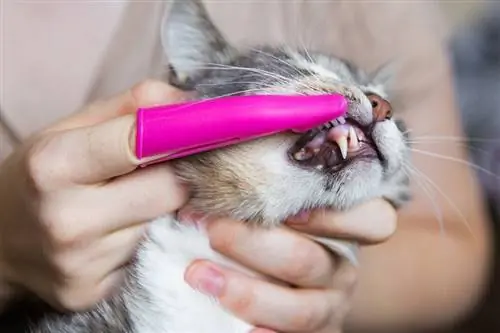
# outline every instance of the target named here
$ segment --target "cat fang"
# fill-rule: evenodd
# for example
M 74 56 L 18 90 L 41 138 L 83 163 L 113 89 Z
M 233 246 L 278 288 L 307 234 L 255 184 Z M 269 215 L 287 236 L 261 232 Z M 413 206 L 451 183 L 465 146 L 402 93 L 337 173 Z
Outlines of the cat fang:
M 346 163 L 357 157 L 377 157 L 372 152 L 376 152 L 376 148 L 370 138 L 368 131 L 360 126 L 352 120 L 346 117 L 341 117 L 324 125 L 320 128 L 305 134 L 299 139 L 289 153 L 290 157 L 301 165 L 308 167 L 313 167 L 320 171 L 326 168 L 331 170 L 336 171 Z

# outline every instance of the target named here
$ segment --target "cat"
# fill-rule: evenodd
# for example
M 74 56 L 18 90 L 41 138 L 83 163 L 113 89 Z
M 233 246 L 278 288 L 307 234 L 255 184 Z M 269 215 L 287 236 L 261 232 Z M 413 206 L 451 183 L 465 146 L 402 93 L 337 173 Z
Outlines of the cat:
M 277 227 L 287 218 L 302 211 L 317 208 L 330 208 L 343 211 L 374 198 L 384 198 L 398 209 L 410 199 L 409 179 L 405 171 L 405 163 L 410 163 L 407 130 L 392 109 L 389 94 L 391 73 L 390 66 L 383 66 L 373 74 L 365 73 L 347 61 L 330 55 L 282 47 L 265 46 L 249 49 L 239 49 L 229 44 L 212 22 L 204 6 L 197 0 L 174 1 L 162 26 L 162 40 L 169 58 L 169 83 L 181 89 L 194 92 L 195 99 L 204 100 L 228 95 L 313 94 L 340 93 L 348 99 L 348 112 L 333 128 L 315 129 L 305 134 L 284 133 L 172 161 L 176 173 L 191 189 L 190 206 L 199 213 L 228 216 L 264 228 Z M 236 264 L 212 250 L 204 233 L 193 225 L 177 221 L 176 216 L 167 214 L 152 222 L 146 238 L 138 251 L 122 289 L 110 299 L 102 302 L 92 311 L 49 316 L 31 328 L 31 333 L 84 333 L 97 332 L 120 333 L 247 333 L 253 327 L 224 310 L 213 300 L 189 287 L 183 280 L 184 271 L 193 259 L 204 258 L 237 268 Z

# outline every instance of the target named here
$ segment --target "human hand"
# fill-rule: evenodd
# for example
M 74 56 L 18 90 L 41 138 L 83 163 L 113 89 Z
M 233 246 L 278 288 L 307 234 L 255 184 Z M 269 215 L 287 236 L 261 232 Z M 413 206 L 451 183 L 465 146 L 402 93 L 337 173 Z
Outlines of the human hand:
M 334 333 L 341 332 L 344 319 L 350 308 L 352 295 L 357 278 L 357 269 L 346 260 L 336 256 L 317 243 L 294 230 L 323 237 L 348 239 L 364 244 L 374 244 L 382 242 L 387 239 L 394 233 L 396 225 L 396 215 L 392 207 L 383 200 L 374 200 L 345 213 L 318 211 L 312 213 L 307 221 L 293 221 L 288 224 L 294 229 L 280 228 L 269 230 L 248 227 L 241 223 L 227 219 L 222 219 L 206 222 L 205 227 L 209 236 L 211 246 L 219 252 L 259 273 L 259 276 L 251 276 L 219 266 L 204 260 L 195 261 L 185 272 L 185 280 L 194 288 L 216 297 L 222 305 L 237 316 L 258 327 L 253 333 L 263 333 L 276 331 L 284 333 Z
M 171 170 L 166 164 L 134 171 L 138 164 L 134 154 L 135 111 L 137 107 L 173 102 L 181 99 L 181 93 L 160 82 L 147 81 L 118 96 L 91 104 L 78 113 L 38 134 L 10 156 L 0 167 L 0 287 L 12 286 L 32 292 L 56 307 L 73 310 L 80 310 L 90 307 L 106 296 L 121 280 L 124 266 L 130 259 L 143 233 L 146 222 L 160 215 L 177 210 L 187 198 L 185 189 L 178 184 Z

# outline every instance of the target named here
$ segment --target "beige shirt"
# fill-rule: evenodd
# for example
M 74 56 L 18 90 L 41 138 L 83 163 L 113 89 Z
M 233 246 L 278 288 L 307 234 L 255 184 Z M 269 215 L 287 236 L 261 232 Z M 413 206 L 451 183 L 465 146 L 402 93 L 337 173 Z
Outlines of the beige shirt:
M 141 2 L 127 1 L 92 1 L 0 0 L 3 25 L 3 54 L 1 76 L 0 160 L 8 154 L 16 143 L 53 122 L 76 111 L 89 101 L 117 93 L 148 77 L 159 77 L 165 65 L 165 57 L 159 41 L 160 21 L 168 9 L 168 2 L 162 1 Z M 433 61 L 425 58 L 428 48 L 435 48 L 443 31 L 436 14 L 436 8 L 429 2 L 392 2 L 291 0 L 287 1 L 241 0 L 213 1 L 205 0 L 206 6 L 214 21 L 232 43 L 288 43 L 305 46 L 347 57 L 368 69 L 405 51 L 419 61 Z M 426 80 L 426 73 L 412 73 L 413 86 Z

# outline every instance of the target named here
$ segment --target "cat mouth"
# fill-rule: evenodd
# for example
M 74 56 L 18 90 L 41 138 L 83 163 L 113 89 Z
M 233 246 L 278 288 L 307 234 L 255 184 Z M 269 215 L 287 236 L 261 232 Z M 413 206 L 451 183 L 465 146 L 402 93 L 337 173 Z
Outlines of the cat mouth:
M 347 117 L 340 117 L 334 121 L 323 126 L 309 131 L 300 137 L 288 152 L 289 156 L 294 163 L 302 167 L 311 168 L 321 171 L 330 172 L 336 172 L 353 162 L 362 159 L 369 160 L 378 159 L 382 161 L 381 155 L 371 137 L 370 130 L 366 127 L 362 126 L 354 120 Z

